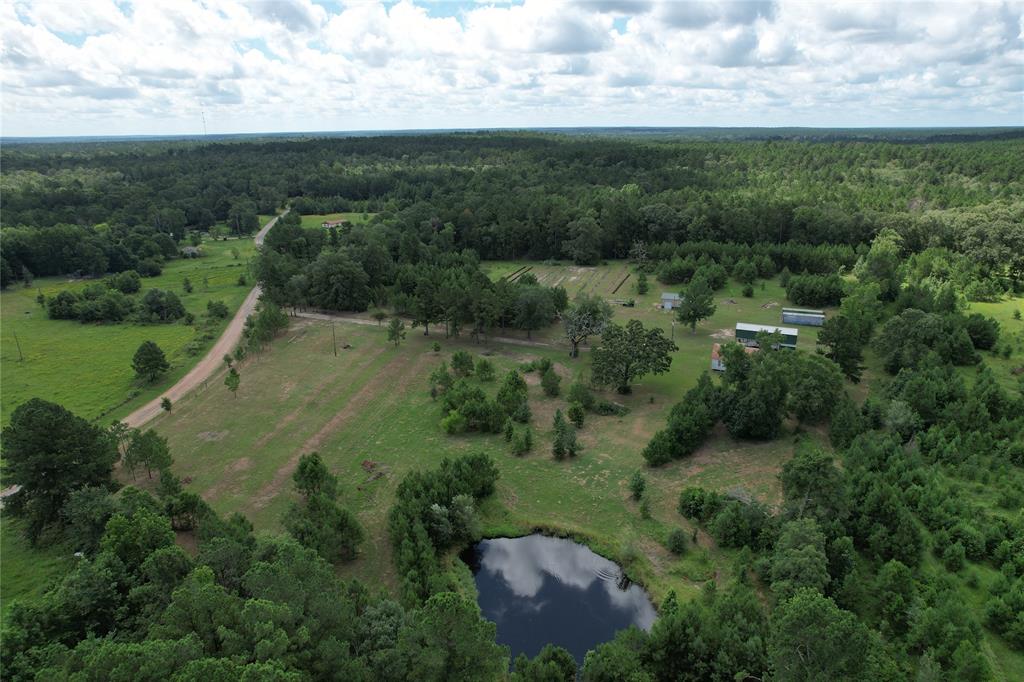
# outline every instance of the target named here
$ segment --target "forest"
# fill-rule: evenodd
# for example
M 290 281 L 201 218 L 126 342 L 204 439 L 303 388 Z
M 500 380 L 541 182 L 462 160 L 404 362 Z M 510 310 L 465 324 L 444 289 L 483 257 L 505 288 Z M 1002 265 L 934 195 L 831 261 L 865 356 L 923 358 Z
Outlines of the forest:
M 444 339 L 560 329 L 574 362 L 588 362 L 590 385 L 572 384 L 568 414 L 557 413 L 552 457 L 572 460 L 584 419 L 617 406 L 593 398 L 591 388 L 627 395 L 640 377 L 667 372 L 677 345 L 658 327 L 615 322 L 608 302 L 531 275 L 487 277 L 487 261 L 529 259 L 588 266 L 626 258 L 633 277 L 680 290 L 683 303 L 672 315 L 690 333 L 716 313 L 716 294 L 734 280 L 747 296 L 776 278 L 791 304 L 832 309 L 812 347 L 789 351 L 778 336 L 760 336 L 758 353 L 725 341 L 720 379 L 703 372 L 636 452 L 636 499 L 643 501 L 644 478 L 689 457 L 717 433 L 752 444 L 810 432 L 778 473 L 783 499 L 778 508 L 683 481 L 673 514 L 737 555 L 728 585 L 706 580 L 696 600 L 668 593 L 649 632 L 630 627 L 588 653 L 582 668 L 558 646 L 512 662 L 452 566 L 452 553 L 481 536 L 481 509 L 496 502 L 499 469 L 489 454 L 468 454 L 404 476 L 386 516 L 387 541 L 399 586 L 388 593 L 336 575 L 333 565 L 350 561 L 369 540 L 319 455 L 304 455 L 291 477 L 295 495 L 278 536 L 258 532 L 240 513 L 223 518 L 171 470 L 174 454 L 159 433 L 96 425 L 45 399 L 22 403 L 3 430 L 3 480 L 23 486 L 4 506 L 36 546 L 71 542 L 82 557 L 35 601 L 16 603 L 4 620 L 2 663 L 7 679 L 448 680 L 586 681 L 1012 679 L 984 649 L 991 638 L 1019 662 L 1024 641 L 1024 379 L 999 362 L 1020 363 L 1020 309 L 1003 322 L 972 310 L 973 303 L 1019 304 L 1024 272 L 1024 139 L 710 140 L 517 133 L 201 142 L 113 142 L 7 146 L 0 152 L 3 286 L 27 286 L 33 276 L 73 275 L 97 278 L 82 294 L 44 301 L 50 317 L 97 323 L 114 319 L 173 320 L 185 314 L 173 293 L 154 290 L 135 302 L 140 277 L 221 223 L 236 235 L 255 232 L 257 216 L 288 207 L 250 266 L 264 296 L 244 339 L 249 354 L 261 353 L 298 310 L 391 315 L 390 342 L 402 343 L 405 322 Z M 549 360 L 496 377 L 492 363 L 456 353 L 431 374 L 429 389 L 440 410 L 438 432 L 504 434 L 516 458 L 535 448 L 524 375 L 534 371 L 550 396 L 561 391 Z M 365 224 L 303 228 L 302 214 L 373 213 Z M 140 491 L 114 472 L 125 468 L 146 478 Z M 183 531 L 196 538 L 188 552 L 174 541 Z M 466 379 L 496 383 L 495 398 Z

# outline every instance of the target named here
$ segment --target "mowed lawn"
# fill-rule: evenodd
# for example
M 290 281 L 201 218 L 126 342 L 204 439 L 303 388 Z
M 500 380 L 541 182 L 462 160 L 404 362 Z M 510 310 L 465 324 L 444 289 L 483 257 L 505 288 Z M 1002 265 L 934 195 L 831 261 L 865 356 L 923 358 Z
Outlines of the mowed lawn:
M 355 225 L 362 224 L 368 222 L 377 213 L 353 212 L 339 212 L 341 213 L 319 214 L 310 214 L 302 215 L 301 220 L 301 226 L 304 228 L 317 228 L 321 227 L 323 222 L 330 221 L 346 220 Z
M 681 350 L 674 354 L 671 373 L 638 381 L 631 396 L 604 395 L 631 408 L 625 417 L 589 416 L 580 436 L 584 454 L 574 461 L 555 462 L 550 453 L 551 422 L 556 409 L 567 409 L 565 399 L 544 397 L 536 373 L 528 374 L 535 441 L 533 453 L 516 459 L 500 435 L 447 436 L 439 429 L 440 406 L 429 397 L 427 376 L 457 348 L 490 354 L 500 373 L 540 355 L 553 359 L 567 389 L 572 378 L 588 372 L 587 356 L 572 361 L 563 346 L 535 348 L 501 343 L 476 344 L 467 338 L 447 340 L 434 331 L 429 338 L 412 329 L 400 349 L 387 343 L 384 329 L 336 322 L 338 357 L 334 357 L 331 324 L 300 319 L 260 357 L 244 362 L 237 399 L 231 396 L 219 377 L 152 424 L 169 439 L 177 472 L 221 513 L 243 512 L 259 529 L 277 530 L 293 496 L 291 475 L 301 453 L 318 450 L 342 482 L 342 500 L 357 513 L 369 534 L 359 559 L 339 570 L 374 584 L 395 585 L 385 520 L 397 485 L 406 471 L 435 467 L 443 457 L 478 451 L 491 453 L 501 470 L 498 494 L 484 505 L 487 534 L 521 534 L 537 528 L 578 536 L 599 552 L 626 563 L 631 574 L 660 598 L 670 587 L 691 595 L 710 577 L 729 578 L 733 553 L 720 551 L 702 532 L 698 546 L 679 560 L 662 547 L 668 532 L 677 527 L 693 530 L 676 512 L 678 492 L 688 484 L 744 492 L 772 506 L 781 500 L 777 473 L 797 445 L 790 424 L 784 437 L 769 443 L 736 442 L 721 430 L 692 457 L 656 470 L 646 470 L 654 518 L 643 520 L 626 487 L 631 474 L 644 466 L 639 452 L 664 421 L 667 412 L 708 365 L 711 334 L 741 316 L 736 307 L 763 311 L 754 321 L 769 321 L 774 312 L 759 307 L 766 297 L 726 306 L 696 336 L 675 329 Z M 653 309 L 643 314 L 653 322 L 669 318 Z M 430 349 L 435 339 L 442 344 L 440 354 Z M 482 385 L 492 396 L 498 385 Z M 814 430 L 805 437 L 823 441 Z
M 40 291 L 49 298 L 62 290 L 79 291 L 91 281 L 71 281 L 66 278 L 37 279 L 30 289 L 15 285 L 0 294 L 0 371 L 3 380 L 0 389 L 0 421 L 6 425 L 14 408 L 34 396 L 55 402 L 88 419 L 103 417 L 104 422 L 123 416 L 169 387 L 189 370 L 222 332 L 227 320 L 208 330 L 205 342 L 201 331 L 180 321 L 170 324 L 84 324 L 71 320 L 51 320 L 35 300 Z M 175 291 L 188 311 L 196 315 L 198 327 L 204 318 L 208 300 L 222 300 L 233 314 L 253 286 L 246 262 L 255 254 L 252 239 L 223 241 L 207 241 L 202 246 L 206 256 L 196 259 L 178 259 L 167 262 L 160 277 L 142 279 L 143 289 L 134 297 L 141 297 L 150 287 Z M 138 346 L 145 340 L 155 341 L 164 351 L 173 368 L 153 385 L 140 385 L 136 380 L 130 362 Z M 182 289 L 185 276 L 192 282 L 193 292 L 189 294 Z M 197 339 L 196 352 L 190 355 L 185 348 Z M 239 276 L 245 272 L 249 284 L 239 286 Z

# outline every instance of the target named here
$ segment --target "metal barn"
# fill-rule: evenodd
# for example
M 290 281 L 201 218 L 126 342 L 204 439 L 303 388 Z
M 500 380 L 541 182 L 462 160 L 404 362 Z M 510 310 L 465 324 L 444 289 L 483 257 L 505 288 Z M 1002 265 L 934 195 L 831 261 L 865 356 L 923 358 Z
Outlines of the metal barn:
M 825 312 L 818 310 L 814 310 L 791 308 L 782 308 L 782 323 L 810 326 L 822 326 L 825 320 Z
M 770 325 L 763 325 L 738 322 L 735 328 L 736 341 L 746 346 L 758 347 L 757 338 L 758 333 L 766 333 L 770 334 L 779 333 L 782 337 L 782 343 L 779 345 L 784 348 L 795 349 L 798 341 L 798 330 L 790 327 L 778 327 Z
M 661 293 L 661 302 L 660 307 L 665 310 L 671 310 L 677 308 L 681 303 L 682 299 L 679 293 L 666 293 Z

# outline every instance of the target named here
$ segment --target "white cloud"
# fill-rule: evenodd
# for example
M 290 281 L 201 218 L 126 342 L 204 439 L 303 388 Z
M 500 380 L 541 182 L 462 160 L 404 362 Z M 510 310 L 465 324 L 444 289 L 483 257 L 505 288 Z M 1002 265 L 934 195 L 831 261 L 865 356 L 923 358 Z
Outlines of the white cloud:
M 203 109 L 212 132 L 246 131 L 571 125 L 863 125 L 1024 124 L 1024 4 L 1020 0 L 978 3 L 757 1 L 691 2 L 644 0 L 529 0 L 507 3 L 428 4 L 422 0 L 321 5 L 310 0 L 148 0 L 131 3 L 108 0 L 0 2 L 0 52 L 4 135 L 199 132 Z

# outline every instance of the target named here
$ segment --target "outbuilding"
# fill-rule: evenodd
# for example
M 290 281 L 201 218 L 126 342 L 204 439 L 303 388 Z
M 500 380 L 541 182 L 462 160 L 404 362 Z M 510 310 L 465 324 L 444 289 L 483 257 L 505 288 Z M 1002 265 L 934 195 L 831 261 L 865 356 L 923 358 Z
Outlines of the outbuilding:
M 344 220 L 337 220 L 335 221 L 326 221 L 322 222 L 322 228 L 326 229 L 333 228 L 341 227 L 347 222 Z
M 682 297 L 677 293 L 672 293 L 666 292 L 661 294 L 661 302 L 660 307 L 665 310 L 672 310 L 679 307 L 682 301 Z
M 787 327 L 778 327 L 770 325 L 763 325 L 738 322 L 735 328 L 735 333 L 736 341 L 746 346 L 754 347 L 758 347 L 757 335 L 762 333 L 771 334 L 779 333 L 783 337 L 780 346 L 784 348 L 795 349 L 798 341 L 798 329 Z
M 825 311 L 793 308 L 782 308 L 782 322 L 786 324 L 792 324 L 810 326 L 822 326 L 825 320 Z

